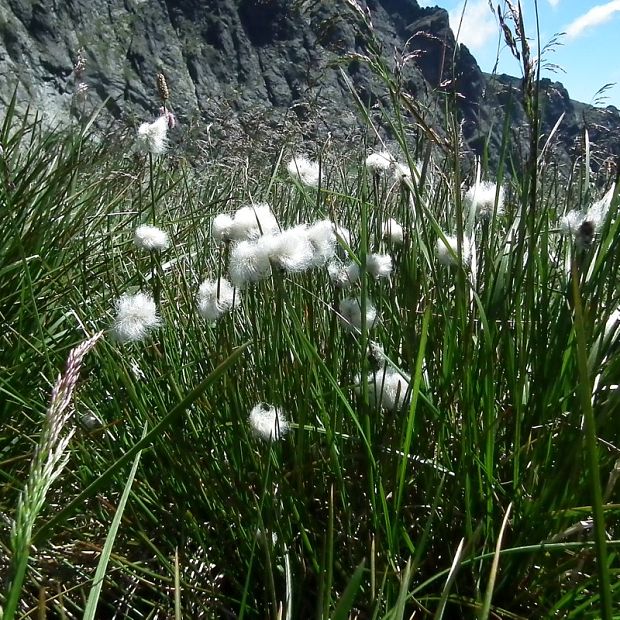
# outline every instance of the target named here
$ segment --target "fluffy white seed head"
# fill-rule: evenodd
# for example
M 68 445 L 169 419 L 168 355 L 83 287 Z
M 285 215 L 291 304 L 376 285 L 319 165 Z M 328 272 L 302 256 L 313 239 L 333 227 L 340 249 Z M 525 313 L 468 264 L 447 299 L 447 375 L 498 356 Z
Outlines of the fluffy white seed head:
M 347 331 L 354 332 L 358 332 L 362 329 L 363 321 L 361 303 L 360 299 L 351 298 L 341 300 L 339 307 L 339 318 L 343 326 Z M 374 327 L 378 318 L 376 308 L 367 299 L 365 307 L 365 320 L 366 328 L 370 329 Z
M 498 191 L 497 184 L 488 182 L 475 183 L 471 188 L 469 188 L 464 197 L 465 203 L 470 209 L 473 209 L 477 217 L 481 219 L 489 219 L 493 214 L 495 210 L 495 200 L 497 194 L 498 196 L 496 212 L 498 216 L 503 214 L 504 210 L 504 198 L 505 192 L 504 188 L 500 186 Z
M 243 288 L 249 284 L 268 278 L 271 274 L 271 265 L 267 251 L 264 244 L 247 240 L 236 243 L 232 248 L 230 253 L 229 268 L 229 272 L 230 280 L 235 287 L 239 288 Z
M 440 263 L 448 266 L 457 264 L 458 248 L 457 236 L 445 235 L 447 244 L 440 237 L 437 241 L 436 248 L 437 257 Z M 472 257 L 472 251 L 471 242 L 468 237 L 464 237 L 462 243 L 462 259 L 464 265 L 469 265 Z
M 134 243 L 138 248 L 153 251 L 163 251 L 169 247 L 169 237 L 167 233 L 156 226 L 148 225 L 142 225 L 137 227 L 134 233 Z
M 586 214 L 586 220 L 592 223 L 595 228 L 596 229 L 600 228 L 603 224 L 608 214 L 615 189 L 615 182 L 604 196 L 598 201 L 597 201 L 590 206 Z
M 382 230 L 382 237 L 387 240 L 396 245 L 402 244 L 404 239 L 404 233 L 402 227 L 395 219 L 391 218 L 384 222 L 383 221 Z
M 165 153 L 167 146 L 167 140 L 168 120 L 165 115 L 160 117 L 152 123 L 142 123 L 138 129 L 138 148 L 144 152 L 150 152 L 151 154 L 158 155 Z
M 145 338 L 150 330 L 160 325 L 160 320 L 158 316 L 155 303 L 150 295 L 141 292 L 131 295 L 126 293 L 116 302 L 116 315 L 112 331 L 115 338 L 121 343 L 139 341 Z
M 314 251 L 312 262 L 312 266 L 321 266 L 325 264 L 334 257 L 336 248 L 336 236 L 333 223 L 329 220 L 321 220 L 308 228 L 308 237 Z
M 336 259 L 327 264 L 327 268 L 330 279 L 335 287 L 345 289 L 350 288 L 359 278 L 359 268 L 355 263 L 351 263 L 346 267 L 340 260 Z
M 228 214 L 223 213 L 218 215 L 213 219 L 211 233 L 214 240 L 219 243 L 231 240 L 231 232 L 233 224 L 233 218 Z
M 251 410 L 249 418 L 249 423 L 254 434 L 259 438 L 265 441 L 275 441 L 280 439 L 287 434 L 290 429 L 289 423 L 281 409 L 276 408 L 270 405 L 260 403 Z
M 220 278 L 220 280 L 206 280 L 200 285 L 197 297 L 197 303 L 198 311 L 202 317 L 209 321 L 213 322 L 218 320 L 233 308 L 234 304 L 240 304 L 241 294 L 226 279 Z
M 585 219 L 585 215 L 581 211 L 575 210 L 571 210 L 560 219 L 559 224 L 560 232 L 566 236 L 575 235 L 577 234 L 580 227 Z
M 412 171 L 408 163 L 404 162 L 393 162 L 393 177 L 395 181 L 403 185 L 410 185 L 412 178 Z M 419 177 L 419 173 L 420 167 L 418 163 L 412 163 L 416 173 L 416 178 Z
M 313 187 L 318 187 L 320 176 L 320 167 L 318 163 L 310 160 L 305 155 L 295 155 L 287 165 L 287 169 L 290 175 L 305 185 Z
M 268 235 L 277 233 L 279 229 L 277 221 L 271 210 L 270 206 L 265 203 L 259 203 L 242 207 L 235 213 L 230 229 L 230 237 L 234 240 L 252 240 L 256 239 L 262 235 Z
M 391 255 L 374 253 L 368 255 L 367 258 L 366 267 L 369 274 L 376 279 L 389 277 L 392 270 L 392 259 Z
M 388 410 L 392 411 L 400 409 L 409 402 L 409 385 L 410 379 L 402 375 L 395 369 L 389 366 L 383 366 L 373 373 L 371 373 L 367 376 L 368 386 L 368 395 L 370 404 L 376 407 L 380 406 Z M 361 394 L 361 377 L 358 376 L 356 382 L 356 393 Z
M 378 174 L 386 172 L 391 168 L 394 163 L 394 158 L 389 152 L 385 151 L 371 153 L 366 159 L 365 164 L 368 170 Z
M 307 227 L 303 224 L 283 231 L 279 234 L 268 237 L 263 239 L 263 244 L 270 259 L 281 268 L 289 273 L 302 272 L 312 266 L 314 255 L 314 248 L 310 240 Z

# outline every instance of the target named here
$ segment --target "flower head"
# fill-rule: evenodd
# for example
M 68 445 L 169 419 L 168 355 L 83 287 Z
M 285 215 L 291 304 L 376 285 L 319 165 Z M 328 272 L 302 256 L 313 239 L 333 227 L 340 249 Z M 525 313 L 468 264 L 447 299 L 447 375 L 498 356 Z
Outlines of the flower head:
M 142 340 L 148 333 L 152 329 L 160 325 L 160 320 L 158 316 L 155 303 L 150 295 L 140 292 L 133 295 L 125 294 L 117 301 L 116 306 L 117 312 L 112 332 L 117 340 L 124 343 Z
M 581 211 L 575 210 L 571 210 L 562 217 L 559 222 L 560 232 L 567 236 L 572 235 L 576 235 L 586 216 Z
M 497 205 L 496 212 L 498 216 L 504 213 L 504 196 L 505 192 L 504 188 L 500 186 L 498 191 L 497 185 L 489 182 L 479 182 L 470 187 L 465 196 L 465 204 L 475 211 L 477 217 L 484 219 L 489 219 L 493 214 L 495 210 L 495 199 L 497 194 Z
M 231 232 L 233 224 L 233 218 L 228 214 L 223 213 L 218 215 L 213 219 L 211 233 L 214 240 L 218 242 L 229 241 L 231 240 Z
M 321 266 L 327 263 L 334 256 L 336 248 L 336 236 L 333 223 L 329 220 L 321 220 L 310 226 L 307 231 L 309 240 L 314 250 L 312 261 L 312 266 Z
M 330 262 L 327 266 L 328 274 L 334 286 L 338 288 L 348 289 L 360 279 L 360 271 L 359 266 L 354 262 L 350 262 L 346 267 L 341 261 L 337 259 Z
M 263 279 L 268 278 L 271 274 L 271 264 L 269 258 L 268 250 L 263 243 L 245 240 L 237 243 L 233 246 L 230 254 L 229 267 L 229 273 L 230 279 L 233 285 L 238 288 L 243 288 L 249 283 L 257 282 Z
M 383 239 L 387 239 L 392 243 L 396 245 L 403 243 L 404 235 L 402 226 L 394 219 L 390 218 L 385 222 L 383 222 L 382 231 L 382 235 Z
M 275 234 L 280 230 L 276 219 L 271 211 L 271 207 L 265 203 L 259 203 L 241 207 L 235 214 L 229 230 L 230 237 L 234 240 L 243 240 L 245 239 L 254 240 L 263 235 Z
M 161 251 L 167 249 L 169 246 L 169 237 L 167 233 L 156 226 L 148 225 L 141 225 L 136 228 L 134 235 L 134 244 L 139 248 L 154 251 Z
M 380 406 L 391 411 L 401 409 L 409 400 L 409 385 L 410 379 L 399 372 L 390 366 L 384 366 L 367 376 L 368 386 L 368 394 L 370 403 L 376 407 Z M 356 383 L 356 392 L 361 394 L 361 377 L 358 376 Z
M 312 266 L 315 252 L 309 236 L 307 227 L 304 225 L 300 225 L 283 231 L 279 234 L 265 237 L 261 240 L 266 252 L 271 260 L 285 271 L 293 273 L 304 271 Z
M 449 235 L 445 235 L 447 243 L 441 238 L 437 239 L 436 250 L 437 256 L 440 263 L 448 266 L 457 264 L 458 250 L 458 242 L 456 236 Z M 462 251 L 462 260 L 464 265 L 469 265 L 472 258 L 472 251 L 471 242 L 468 237 L 463 237 L 461 249 Z
M 287 169 L 290 175 L 305 185 L 313 187 L 318 187 L 320 176 L 320 167 L 318 163 L 311 161 L 303 155 L 295 155 L 287 165 Z
M 265 441 L 273 441 L 281 439 L 290 429 L 290 424 L 281 410 L 270 405 L 260 403 L 251 410 L 249 420 L 253 432 L 256 436 Z
M 378 318 L 376 308 L 367 300 L 365 307 L 365 316 L 363 321 L 361 299 L 348 298 L 341 301 L 339 305 L 339 318 L 345 329 L 351 332 L 359 332 L 362 328 L 364 322 L 368 330 L 375 326 Z
M 368 273 L 376 279 L 388 277 L 391 273 L 392 269 L 392 257 L 387 254 L 382 254 L 374 253 L 368 255 L 366 261 L 366 266 Z
M 368 170 L 376 174 L 379 174 L 383 172 L 387 172 L 395 162 L 393 157 L 388 151 L 372 152 L 365 160 L 365 164 Z
M 165 153 L 167 146 L 167 140 L 168 120 L 165 115 L 160 117 L 152 123 L 142 123 L 138 129 L 138 147 L 144 152 L 149 152 L 155 155 L 159 155 Z
M 200 285 L 197 298 L 198 311 L 202 317 L 209 321 L 216 321 L 232 309 L 235 303 L 239 304 L 241 295 L 226 279 L 222 278 L 218 280 L 206 280 Z

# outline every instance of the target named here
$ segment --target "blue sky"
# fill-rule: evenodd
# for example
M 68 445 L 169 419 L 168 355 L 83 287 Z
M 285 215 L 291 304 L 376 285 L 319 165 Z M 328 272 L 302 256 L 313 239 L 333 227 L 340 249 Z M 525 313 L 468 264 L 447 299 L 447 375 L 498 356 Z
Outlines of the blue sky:
M 542 47 L 549 43 L 557 33 L 566 33 L 558 38 L 560 44 L 544 55 L 542 64 L 551 63 L 558 66 L 556 70 L 544 69 L 542 75 L 563 83 L 573 99 L 591 103 L 597 91 L 605 84 L 615 82 L 615 86 L 606 91 L 602 105 L 613 104 L 620 109 L 620 0 L 538 0 L 539 21 Z M 421 6 L 439 6 L 449 11 L 452 30 L 457 31 L 464 5 L 465 11 L 458 40 L 467 45 L 484 71 L 491 71 L 495 64 L 499 49 L 498 72 L 521 76 L 521 69 L 500 36 L 500 29 L 496 18 L 490 10 L 488 0 L 445 0 L 444 0 L 417 0 Z M 521 0 L 525 21 L 526 30 L 532 49 L 536 49 L 535 0 Z M 505 0 L 492 0 L 493 5 L 505 7 Z

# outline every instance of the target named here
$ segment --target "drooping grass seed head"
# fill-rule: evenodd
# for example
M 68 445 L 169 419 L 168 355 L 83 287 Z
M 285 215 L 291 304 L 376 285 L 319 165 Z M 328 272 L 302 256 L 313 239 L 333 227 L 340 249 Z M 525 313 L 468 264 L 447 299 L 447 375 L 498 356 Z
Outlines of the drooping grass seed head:
M 150 153 L 154 155 L 160 155 L 166 152 L 168 143 L 167 139 L 168 121 L 166 116 L 161 116 L 152 123 L 142 123 L 138 129 L 138 137 L 137 144 L 139 149 L 143 152 Z
M 159 326 L 161 322 L 157 312 L 155 303 L 152 297 L 144 293 L 140 292 L 135 294 L 125 294 L 116 302 L 116 315 L 112 331 L 113 336 L 121 343 L 133 342 L 143 340 L 151 330 Z
M 241 289 L 252 283 L 268 278 L 272 271 L 268 253 L 269 249 L 263 243 L 245 240 L 237 243 L 231 248 L 229 263 L 229 272 L 230 280 L 235 287 Z
M 226 279 L 221 278 L 220 280 L 206 280 L 200 285 L 197 297 L 197 305 L 199 314 L 208 321 L 213 322 L 218 320 L 232 309 L 235 304 L 239 305 L 241 298 L 241 293 L 234 288 Z
M 150 225 L 139 225 L 134 232 L 134 243 L 138 248 L 151 251 L 162 251 L 168 248 L 170 244 L 169 237 L 167 233 L 158 227 Z
M 249 422 L 254 435 L 264 441 L 276 441 L 281 439 L 290 431 L 290 424 L 281 409 L 272 406 L 264 403 L 260 403 L 251 410 L 249 417 Z
M 287 169 L 290 175 L 304 185 L 312 187 L 318 187 L 320 178 L 320 167 L 318 163 L 310 160 L 305 155 L 295 155 L 290 161 L 287 166 Z

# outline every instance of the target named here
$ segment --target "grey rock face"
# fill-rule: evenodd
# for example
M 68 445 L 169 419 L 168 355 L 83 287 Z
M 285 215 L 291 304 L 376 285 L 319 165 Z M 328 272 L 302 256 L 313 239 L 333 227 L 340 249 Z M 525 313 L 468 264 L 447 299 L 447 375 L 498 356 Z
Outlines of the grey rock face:
M 29 105 L 41 110 L 50 123 L 61 122 L 82 108 L 93 110 L 104 101 L 108 113 L 127 125 L 154 118 L 160 108 L 154 79 L 158 72 L 164 73 L 170 86 L 172 107 L 182 122 L 233 120 L 250 136 L 257 128 L 257 117 L 273 130 L 281 126 L 284 117 L 298 122 L 304 136 L 310 138 L 360 133 L 348 80 L 354 85 L 362 102 L 370 107 L 387 102 L 385 89 L 360 59 L 342 60 L 347 53 L 364 53 L 369 39 L 345 0 L 37 0 L 0 0 L 0 103 L 6 105 L 17 85 L 18 108 L 22 111 Z M 442 127 L 445 93 L 456 88 L 462 131 L 466 143 L 478 154 L 488 140 L 492 155 L 499 150 L 504 114 L 510 109 L 514 128 L 526 123 L 519 97 L 519 85 L 513 78 L 484 75 L 465 46 L 457 49 L 445 10 L 419 7 L 415 0 L 368 0 L 359 3 L 372 21 L 373 31 L 392 70 L 401 68 L 403 88 L 420 103 L 431 126 Z M 595 110 L 571 101 L 561 84 L 543 83 L 543 131 L 549 131 L 562 113 L 566 114 L 559 134 L 561 157 L 568 162 L 571 145 L 585 121 L 596 127 L 590 137 L 609 151 L 620 155 L 620 115 L 615 109 Z M 83 75 L 73 69 L 80 48 L 88 59 Z M 89 87 L 82 101 L 76 94 L 82 82 Z

